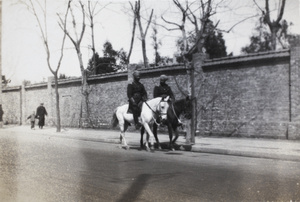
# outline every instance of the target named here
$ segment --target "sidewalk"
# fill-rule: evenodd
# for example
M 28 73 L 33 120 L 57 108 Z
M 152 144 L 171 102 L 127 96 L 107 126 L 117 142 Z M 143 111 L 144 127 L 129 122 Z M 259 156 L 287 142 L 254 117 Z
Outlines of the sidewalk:
M 185 145 L 186 140 L 181 135 L 176 142 L 179 145 L 175 148 L 177 149 L 186 151 L 219 154 L 224 155 L 231 155 L 248 157 L 261 158 L 278 159 L 283 160 L 300 161 L 300 140 L 286 140 L 268 139 L 246 138 L 235 138 L 207 137 L 195 136 L 195 145 Z M 33 134 L 49 135 L 61 138 L 67 138 L 88 141 L 104 142 L 109 143 L 119 144 L 119 136 L 120 132 L 116 130 L 101 130 L 87 129 L 65 128 L 59 133 L 56 132 L 56 128 L 52 127 L 46 127 L 42 130 L 37 128 L 31 131 L 30 126 L 8 126 L 4 126 L 0 131 L 0 135 L 6 131 L 16 132 L 24 134 L 28 133 Z M 138 132 L 126 132 L 126 139 L 129 146 L 134 147 L 138 147 L 140 143 L 140 136 Z M 167 134 L 159 134 L 158 137 L 163 148 L 166 148 L 169 138 Z

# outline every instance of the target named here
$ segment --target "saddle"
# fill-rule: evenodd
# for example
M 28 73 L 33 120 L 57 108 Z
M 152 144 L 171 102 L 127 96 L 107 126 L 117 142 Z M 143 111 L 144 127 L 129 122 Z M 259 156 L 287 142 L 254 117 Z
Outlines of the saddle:
M 132 109 L 128 107 L 127 113 L 129 114 L 133 114 L 133 110 Z M 143 102 L 140 102 L 138 105 L 140 113 L 142 109 L 142 106 Z

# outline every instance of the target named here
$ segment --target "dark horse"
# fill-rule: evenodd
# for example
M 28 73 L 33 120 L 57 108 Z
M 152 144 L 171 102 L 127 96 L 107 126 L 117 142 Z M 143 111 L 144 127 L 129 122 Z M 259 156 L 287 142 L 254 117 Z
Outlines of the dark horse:
M 191 119 L 192 113 L 192 101 L 188 95 L 185 99 L 181 99 L 176 101 L 172 104 L 170 104 L 170 106 L 167 111 L 167 120 L 162 123 L 168 127 L 169 139 L 170 140 L 169 145 L 170 149 L 172 150 L 174 149 L 174 145 L 179 135 L 177 129 L 178 126 L 180 126 L 179 118 L 182 113 L 186 119 Z M 157 123 L 153 123 L 153 133 L 159 148 L 161 148 L 160 145 L 159 140 L 157 136 L 157 127 L 158 127 Z M 145 131 L 145 130 L 142 126 L 141 131 L 141 138 L 140 143 L 141 149 L 143 146 L 143 135 Z M 174 140 L 173 138 L 173 131 L 175 135 Z

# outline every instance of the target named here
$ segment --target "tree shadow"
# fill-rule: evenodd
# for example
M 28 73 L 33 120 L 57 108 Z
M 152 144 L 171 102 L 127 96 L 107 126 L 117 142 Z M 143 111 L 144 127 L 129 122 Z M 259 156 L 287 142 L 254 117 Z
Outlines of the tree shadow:
M 129 187 L 125 193 L 123 193 L 121 197 L 116 201 L 119 202 L 124 202 L 128 201 L 129 202 L 136 201 L 146 185 L 149 180 L 151 176 L 150 174 L 142 174 L 137 177 L 137 178 L 130 187 Z
M 18 176 L 18 168 L 19 160 L 18 149 L 18 145 L 16 141 L 4 138 L 2 140 L 1 138 L 0 149 L 0 177 L 1 201 L 14 201 L 17 196 L 18 188 L 18 184 L 17 180 Z

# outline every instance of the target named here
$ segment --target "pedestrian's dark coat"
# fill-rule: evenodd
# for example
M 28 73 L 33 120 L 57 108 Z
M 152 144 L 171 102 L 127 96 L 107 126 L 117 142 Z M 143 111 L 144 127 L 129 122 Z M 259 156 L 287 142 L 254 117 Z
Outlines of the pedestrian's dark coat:
M 39 121 L 38 123 L 39 127 L 40 127 L 42 128 L 45 124 L 45 115 L 47 115 L 47 112 L 44 106 L 42 105 L 38 107 L 36 113 L 37 118 L 38 116 Z
M 44 106 L 40 105 L 42 106 L 40 106 L 37 108 L 37 112 L 36 113 L 37 117 L 45 117 L 46 114 L 47 116 L 47 112 Z

